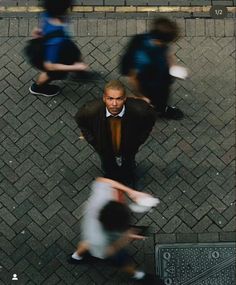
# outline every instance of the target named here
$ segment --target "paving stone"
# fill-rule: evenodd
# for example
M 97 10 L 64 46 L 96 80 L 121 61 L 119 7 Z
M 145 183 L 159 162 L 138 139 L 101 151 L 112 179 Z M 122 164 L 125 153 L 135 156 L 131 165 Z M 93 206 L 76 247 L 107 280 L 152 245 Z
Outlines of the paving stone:
M 12 226 L 16 221 L 17 220 L 7 209 L 3 208 L 1 209 L 0 210 L 0 214 L 2 219 L 10 226 Z
M 20 28 L 14 26 L 14 16 L 10 21 L 0 20 L 8 25 L 0 28 L 0 127 L 2 131 L 0 135 L 0 211 L 4 220 L 0 225 L 2 233 L 1 240 L 5 246 L 15 257 L 4 256 L 4 263 L 9 270 L 14 266 L 19 269 L 22 284 L 71 284 L 77 282 L 85 285 L 96 281 L 106 285 L 121 279 L 110 269 L 90 268 L 91 277 L 86 266 L 79 270 L 67 264 L 66 257 L 73 249 L 80 237 L 80 226 L 78 222 L 83 215 L 83 207 L 89 195 L 91 183 L 95 176 L 102 175 L 99 158 L 87 143 L 78 139 L 80 133 L 73 119 L 78 107 L 87 101 L 102 94 L 103 82 L 92 82 L 86 83 L 67 81 L 59 82 L 60 86 L 64 86 L 62 94 L 55 100 L 28 95 L 28 87 L 36 72 L 25 63 L 19 52 L 32 26 L 37 24 L 37 19 L 25 18 L 16 18 Z M 234 205 L 235 197 L 234 186 L 235 164 L 233 159 L 234 153 L 234 113 L 232 96 L 234 77 L 234 58 L 233 24 L 232 19 L 223 20 L 224 32 L 219 31 L 223 24 L 212 19 L 189 19 L 179 18 L 175 20 L 182 28 L 182 38 L 174 45 L 179 61 L 191 69 L 191 77 L 185 81 L 178 80 L 173 87 L 173 102 L 186 112 L 186 118 L 180 122 L 172 121 L 158 120 L 150 138 L 137 155 L 138 167 L 137 172 L 140 178 L 137 182 L 138 189 L 148 191 L 161 199 L 160 206 L 150 213 L 133 217 L 136 224 L 150 225 L 155 228 L 155 243 L 163 243 L 211 241 L 235 241 L 234 226 L 235 222 Z M 118 19 L 91 18 L 85 19 L 73 17 L 73 32 L 79 36 L 74 38 L 82 49 L 86 63 L 90 62 L 94 70 L 104 72 L 104 82 L 110 78 L 118 78 L 118 59 L 129 39 L 128 34 L 145 31 L 150 21 L 129 19 L 126 14 L 120 13 Z M 140 265 L 149 266 L 144 248 L 135 245 L 131 248 L 135 259 Z M 145 249 L 149 252 L 152 247 L 152 242 L 148 243 Z M 3 37 L 4 33 L 11 34 L 11 38 Z M 38 272 L 35 280 L 31 277 Z M 37 264 L 37 260 L 42 260 L 42 264 Z
M 191 233 L 178 233 L 177 236 L 177 242 L 184 243 L 197 243 L 198 241 L 198 239 L 197 234 Z
M 8 36 L 9 28 L 9 19 L 7 19 L 1 18 L 1 23 L 0 27 L 1 25 L 0 34 L 2 36 Z
M 221 234 L 220 232 L 220 241 L 225 242 L 235 241 L 236 239 L 236 233 L 234 232 L 225 232 L 227 233 L 222 232 Z

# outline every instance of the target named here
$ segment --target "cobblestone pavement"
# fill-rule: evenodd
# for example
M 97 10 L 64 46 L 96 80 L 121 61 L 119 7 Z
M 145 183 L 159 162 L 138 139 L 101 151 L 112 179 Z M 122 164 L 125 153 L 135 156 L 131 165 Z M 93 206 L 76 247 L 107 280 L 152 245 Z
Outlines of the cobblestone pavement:
M 73 119 L 78 107 L 90 99 L 101 96 L 105 81 L 119 77 L 118 68 L 118 59 L 130 35 L 146 29 L 146 21 L 125 20 L 95 22 L 87 20 L 73 22 L 77 42 L 92 69 L 102 74 L 102 80 L 82 83 L 69 80 L 60 83 L 63 89 L 61 95 L 50 99 L 37 97 L 29 94 L 28 88 L 38 73 L 25 62 L 21 52 L 30 30 L 34 27 L 38 19 L 4 19 L 0 20 L 0 157 L 0 229 L 2 233 L 0 237 L 0 284 L 11 284 L 11 278 L 14 273 L 18 274 L 19 284 L 128 284 L 124 275 L 118 274 L 116 270 L 99 265 L 87 266 L 72 266 L 67 263 L 67 256 L 73 251 L 80 236 L 80 222 L 83 206 L 89 194 L 89 184 L 96 176 L 101 175 L 98 157 L 87 143 L 79 138 L 80 133 Z M 185 81 L 176 81 L 173 88 L 173 103 L 184 111 L 186 117 L 181 121 L 158 120 L 150 137 L 137 156 L 137 173 L 139 177 L 137 188 L 154 194 L 162 200 L 160 206 L 149 214 L 133 217 L 136 224 L 151 225 L 155 234 L 144 243 L 134 242 L 131 248 L 133 258 L 143 267 L 153 271 L 154 266 L 153 251 L 155 243 L 235 241 L 235 153 L 234 93 L 235 85 L 235 45 L 233 20 L 215 21 L 182 20 L 183 36 L 174 47 L 180 64 L 186 65 L 190 71 L 190 78 Z

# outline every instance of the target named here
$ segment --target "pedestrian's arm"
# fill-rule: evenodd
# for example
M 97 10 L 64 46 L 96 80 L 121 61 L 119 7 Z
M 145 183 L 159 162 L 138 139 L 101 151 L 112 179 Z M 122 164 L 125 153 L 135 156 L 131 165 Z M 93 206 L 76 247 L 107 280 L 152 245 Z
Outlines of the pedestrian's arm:
M 176 65 L 177 60 L 175 54 L 174 53 L 170 53 L 167 55 L 167 59 L 169 67 L 174 66 L 172 65 Z
M 42 36 L 42 29 L 37 27 L 36 27 L 32 30 L 32 34 L 31 32 L 33 38 L 43 37 Z
M 142 95 L 140 92 L 139 82 L 137 76 L 136 72 L 133 69 L 129 74 L 127 78 L 128 78 L 128 81 L 130 85 L 134 88 L 135 94 L 136 95 L 128 96 L 136 99 L 141 99 L 148 103 L 149 104 L 151 103 L 150 99 Z
M 137 191 L 114 180 L 102 177 L 99 177 L 95 180 L 110 184 L 112 188 L 116 189 L 125 193 L 134 201 L 136 201 L 141 198 L 144 197 L 150 197 L 151 195 Z
M 139 83 L 137 78 L 137 74 L 136 74 L 135 70 L 131 70 L 128 75 L 128 81 L 133 88 L 137 91 L 139 90 Z
M 88 65 L 84 63 L 80 62 L 77 62 L 71 65 L 67 65 L 58 63 L 45 62 L 44 64 L 44 68 L 48 71 L 61 71 L 68 72 L 79 71 L 88 69 Z
M 116 254 L 118 252 L 133 240 L 144 240 L 145 238 L 146 237 L 137 234 L 131 229 L 127 231 L 120 237 L 120 238 L 107 247 L 106 254 L 108 256 L 112 256 Z

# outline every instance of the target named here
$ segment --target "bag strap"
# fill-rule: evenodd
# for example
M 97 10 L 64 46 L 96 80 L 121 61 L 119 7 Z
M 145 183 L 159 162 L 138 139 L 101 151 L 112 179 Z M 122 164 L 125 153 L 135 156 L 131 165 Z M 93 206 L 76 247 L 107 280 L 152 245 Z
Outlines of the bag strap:
M 44 41 L 48 41 L 46 40 L 57 37 L 65 37 L 65 32 L 61 30 L 57 30 L 59 31 L 54 31 L 50 33 L 49 33 L 42 37 Z

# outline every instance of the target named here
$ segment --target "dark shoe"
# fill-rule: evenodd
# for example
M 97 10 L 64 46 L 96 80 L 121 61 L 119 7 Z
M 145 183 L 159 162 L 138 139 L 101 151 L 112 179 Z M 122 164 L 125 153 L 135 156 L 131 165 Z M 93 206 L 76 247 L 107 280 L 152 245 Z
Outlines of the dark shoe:
M 179 109 L 175 107 L 167 106 L 166 107 L 166 108 L 164 112 L 160 114 L 160 117 L 163 117 L 167 119 L 179 120 L 183 118 L 184 116 L 183 112 Z
M 47 97 L 52 97 L 58 95 L 60 92 L 60 88 L 58 86 L 54 85 L 46 85 L 40 86 L 35 83 L 34 83 L 30 86 L 29 90 L 31 94 L 35 95 L 39 95 Z

